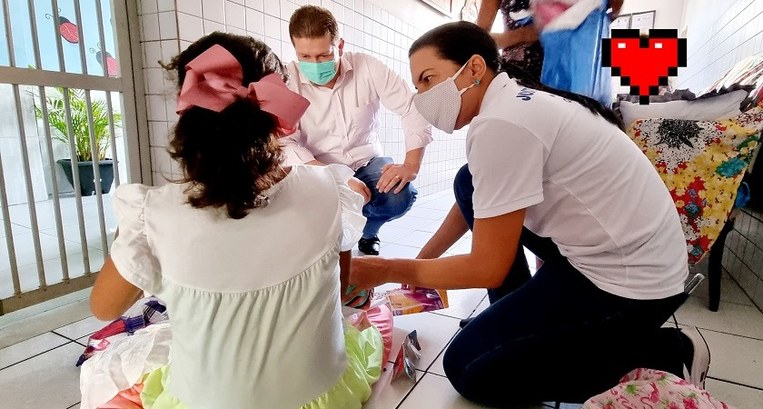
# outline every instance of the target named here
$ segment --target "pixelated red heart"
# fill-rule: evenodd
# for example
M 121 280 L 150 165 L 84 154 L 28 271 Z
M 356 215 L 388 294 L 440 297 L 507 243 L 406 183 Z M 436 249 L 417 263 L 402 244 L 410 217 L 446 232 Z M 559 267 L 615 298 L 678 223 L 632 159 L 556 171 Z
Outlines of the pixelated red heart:
M 603 40 L 602 57 L 603 65 L 612 68 L 612 75 L 620 77 L 621 86 L 630 86 L 630 94 L 639 96 L 642 104 L 648 104 L 650 95 L 658 95 L 659 85 L 668 85 L 668 77 L 678 75 L 678 67 L 686 67 L 686 38 L 678 38 L 677 30 L 649 30 L 649 36 L 640 36 L 639 30 L 617 30 L 612 30 L 611 38 Z

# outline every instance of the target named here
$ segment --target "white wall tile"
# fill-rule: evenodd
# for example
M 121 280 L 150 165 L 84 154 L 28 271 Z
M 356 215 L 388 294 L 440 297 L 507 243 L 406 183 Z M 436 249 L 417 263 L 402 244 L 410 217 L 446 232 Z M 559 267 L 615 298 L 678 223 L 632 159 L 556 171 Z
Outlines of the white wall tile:
M 281 29 L 280 20 L 277 18 L 267 14 L 264 16 L 265 22 L 264 26 L 265 28 L 264 33 L 266 36 L 280 40 L 281 34 Z
M 289 1 L 281 1 L 280 4 L 280 17 L 284 20 L 288 21 L 291 17 L 294 12 L 298 7 L 298 6 L 293 3 Z
M 235 27 L 243 29 L 247 26 L 245 22 L 246 18 L 245 9 L 243 5 L 238 4 L 228 0 L 225 4 L 225 13 L 226 19 L 225 23 L 227 27 Z
M 280 17 L 280 3 L 279 1 L 269 0 L 265 0 L 263 6 L 263 11 L 267 14 L 276 17 Z
M 202 0 L 202 12 L 204 20 L 207 20 L 223 24 L 225 23 L 225 13 L 224 8 L 225 2 L 221 0 Z
M 159 67 L 158 61 L 162 59 L 162 54 L 161 43 L 158 41 L 153 41 L 149 42 L 143 42 L 144 58 L 144 65 L 147 67 Z
M 212 33 L 216 31 L 225 32 L 225 26 L 221 23 L 205 19 L 204 22 L 204 34 L 207 35 Z
M 177 122 L 178 116 L 176 113 L 177 107 L 177 102 L 176 98 L 174 94 L 165 93 L 162 97 L 164 102 L 167 117 L 167 121 L 173 126 Z
M 284 41 L 290 41 L 290 37 L 289 30 L 288 26 L 289 26 L 288 22 L 283 20 L 280 20 L 280 38 Z
M 149 121 L 150 141 L 151 147 L 164 147 L 168 146 L 169 142 L 169 130 L 168 123 L 164 121 Z
M 142 41 L 153 41 L 160 40 L 160 35 L 158 14 L 155 13 L 151 14 L 146 14 L 141 17 L 142 37 L 141 36 Z
M 176 13 L 177 12 L 171 11 L 159 13 L 159 22 L 160 38 L 163 40 L 174 39 L 178 38 L 178 31 Z
M 264 7 L 263 0 L 245 0 L 245 6 L 256 10 L 263 11 Z
M 177 0 L 177 11 L 196 16 L 201 17 L 202 15 L 202 9 L 201 0 Z
M 248 32 L 252 32 L 260 34 L 264 34 L 264 17 L 263 12 L 248 8 L 246 10 L 246 29 Z
M 296 57 L 296 53 L 292 44 L 288 41 L 282 41 L 281 44 L 282 48 L 279 56 L 284 64 L 286 64 L 297 59 Z
M 140 9 L 142 14 L 156 13 L 158 12 L 157 1 L 158 0 L 141 0 Z
M 161 60 L 163 64 L 169 63 L 172 59 L 174 57 L 180 52 L 179 46 L 179 42 L 176 40 L 166 40 L 161 42 Z
M 192 42 L 203 36 L 204 34 L 203 20 L 199 17 L 182 13 L 178 13 L 179 38 L 183 40 Z
M 175 1 L 176 0 L 157 0 L 157 11 L 159 12 L 174 11 L 176 6 Z
M 164 82 L 162 70 L 161 68 L 146 68 L 143 70 L 145 82 L 145 90 L 146 94 L 162 94 L 164 87 Z
M 166 110 L 164 100 L 162 96 L 156 95 L 147 95 L 148 109 L 148 117 L 149 121 L 166 121 L 167 119 Z

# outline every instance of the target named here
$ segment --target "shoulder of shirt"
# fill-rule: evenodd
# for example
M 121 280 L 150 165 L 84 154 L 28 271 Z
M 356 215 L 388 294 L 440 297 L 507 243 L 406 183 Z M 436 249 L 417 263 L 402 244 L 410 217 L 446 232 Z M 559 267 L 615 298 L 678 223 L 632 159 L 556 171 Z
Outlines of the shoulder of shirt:
M 508 119 L 504 117 L 496 115 L 477 115 L 472 121 L 469 129 L 478 128 L 483 126 L 488 127 L 514 128 L 525 131 L 529 134 L 538 137 L 530 128 L 523 123 Z
M 360 64 L 364 65 L 369 68 L 372 66 L 382 67 L 386 69 L 389 69 L 385 64 L 375 57 L 371 55 L 363 53 L 353 52 L 346 52 L 344 55 L 353 67 L 353 69 L 357 69 Z

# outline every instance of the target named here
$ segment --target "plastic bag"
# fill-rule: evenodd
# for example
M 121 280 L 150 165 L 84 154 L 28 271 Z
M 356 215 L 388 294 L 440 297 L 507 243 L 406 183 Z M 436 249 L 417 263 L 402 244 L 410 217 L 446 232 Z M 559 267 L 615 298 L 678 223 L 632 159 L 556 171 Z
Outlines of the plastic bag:
M 392 382 L 393 381 L 399 378 L 404 374 L 412 381 L 415 382 L 417 377 L 415 368 L 421 356 L 421 347 L 417 338 L 417 332 L 414 330 L 405 337 L 393 366 Z
M 581 17 L 579 11 L 584 4 L 572 6 L 547 25 L 540 35 L 540 39 L 544 52 L 544 58 L 541 77 L 542 84 L 555 88 L 588 96 L 609 107 L 611 101 L 611 78 L 610 69 L 602 66 L 602 39 L 608 37 L 610 20 L 606 12 L 606 0 L 600 0 L 601 6 L 588 13 L 577 26 L 576 24 Z

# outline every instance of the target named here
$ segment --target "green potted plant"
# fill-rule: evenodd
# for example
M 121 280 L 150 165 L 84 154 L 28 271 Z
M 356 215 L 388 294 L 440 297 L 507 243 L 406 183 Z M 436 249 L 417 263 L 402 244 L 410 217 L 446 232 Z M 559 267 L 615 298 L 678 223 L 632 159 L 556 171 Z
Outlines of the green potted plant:
M 68 93 L 69 97 L 72 136 L 74 141 L 79 178 L 79 187 L 81 195 L 88 196 L 95 193 L 96 187 L 94 172 L 93 152 L 91 148 L 90 131 L 88 116 L 88 108 L 85 98 L 85 90 L 70 89 Z M 91 107 L 94 138 L 101 182 L 102 193 L 109 193 L 113 180 L 113 161 L 106 156 L 110 145 L 109 119 L 105 101 L 101 100 L 91 100 Z M 46 102 L 48 113 L 48 122 L 53 129 L 52 138 L 69 146 L 69 132 L 62 88 L 57 88 L 57 92 L 47 95 Z M 74 187 L 72 159 L 60 159 L 56 162 L 61 165 L 69 183 Z M 121 126 L 121 117 L 120 113 L 113 113 L 114 128 Z M 35 106 L 35 113 L 38 118 L 42 118 L 43 113 L 41 107 Z

